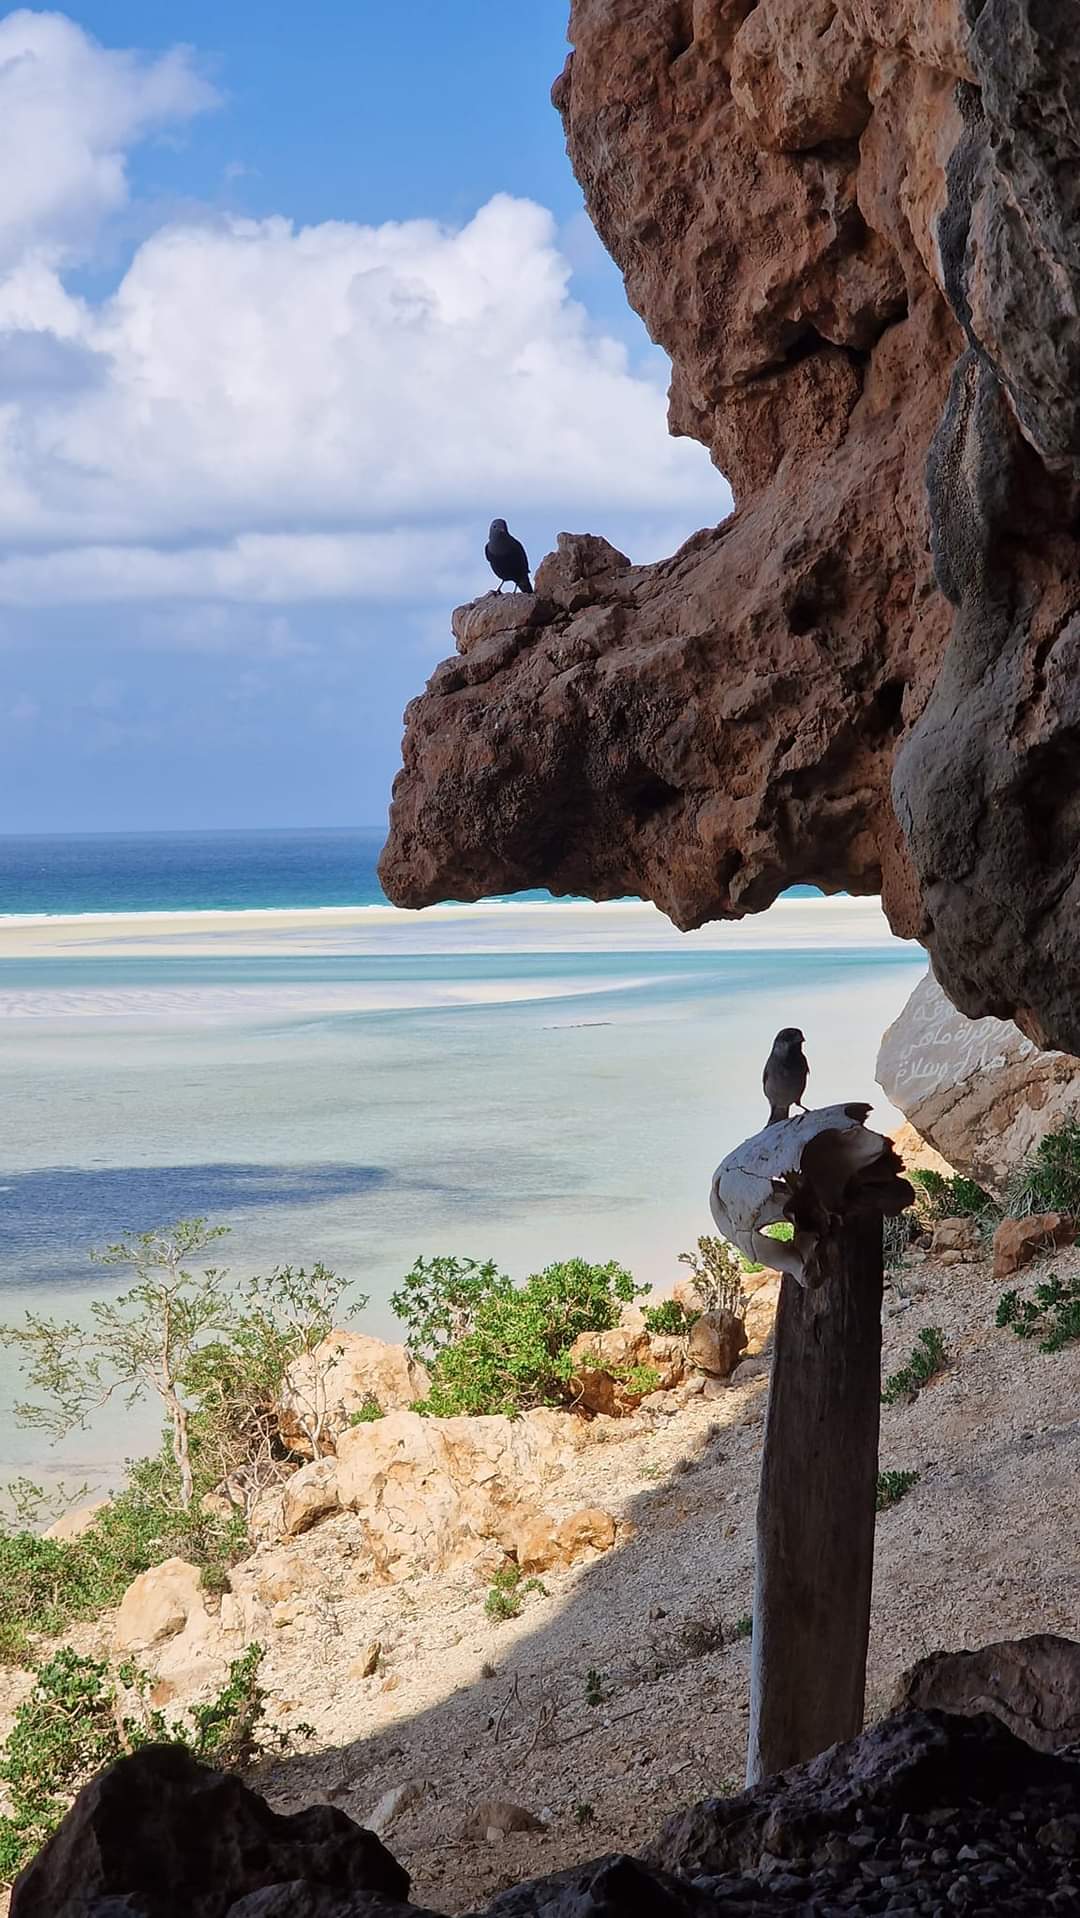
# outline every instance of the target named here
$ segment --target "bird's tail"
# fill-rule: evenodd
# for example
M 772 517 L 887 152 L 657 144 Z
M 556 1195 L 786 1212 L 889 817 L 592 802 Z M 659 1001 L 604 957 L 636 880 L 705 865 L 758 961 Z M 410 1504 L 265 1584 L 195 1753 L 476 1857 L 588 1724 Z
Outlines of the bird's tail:
M 786 1121 L 790 1114 L 790 1106 L 770 1104 L 770 1115 L 767 1126 Z
M 529 574 L 526 574 L 523 589 L 527 594 L 533 594 L 535 590 Z

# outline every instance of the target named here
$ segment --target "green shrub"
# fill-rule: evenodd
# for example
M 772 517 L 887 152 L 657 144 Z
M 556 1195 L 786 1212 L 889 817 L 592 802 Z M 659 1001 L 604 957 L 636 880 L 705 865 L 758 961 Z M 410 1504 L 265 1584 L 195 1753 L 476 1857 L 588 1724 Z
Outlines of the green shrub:
M 1010 1327 L 1020 1339 L 1038 1340 L 1038 1350 L 1047 1353 L 1056 1353 L 1080 1338 L 1080 1278 L 1073 1277 L 1063 1280 L 1055 1276 L 1036 1285 L 1032 1297 L 1025 1300 L 1015 1289 L 1003 1293 L 997 1307 L 996 1322 L 999 1327 Z
M 589 1706 L 598 1707 L 608 1701 L 609 1694 L 607 1688 L 604 1674 L 594 1668 L 590 1668 L 586 1674 L 585 1691 L 585 1701 Z
M 374 1394 L 368 1393 L 364 1398 L 359 1408 L 350 1415 L 349 1425 L 354 1427 L 366 1423 L 379 1421 L 386 1415 Z
M 876 1510 L 881 1512 L 897 1504 L 920 1479 L 919 1471 L 910 1470 L 880 1471 L 877 1479 Z
M 1080 1215 L 1080 1122 L 1073 1120 L 1042 1139 L 1035 1150 L 1009 1181 L 1006 1192 L 1006 1213 L 1019 1218 L 1050 1211 Z
M 753 1629 L 753 1620 L 751 1614 L 744 1614 L 737 1620 L 733 1629 L 733 1637 L 737 1640 L 751 1638 Z
M 740 1254 L 725 1240 L 717 1236 L 702 1235 L 697 1239 L 696 1251 L 679 1254 L 679 1261 L 690 1268 L 694 1285 L 706 1311 L 728 1310 L 738 1315 L 745 1309 L 742 1279 L 747 1267 Z
M 595 1819 L 595 1809 L 589 1802 L 580 1802 L 575 1805 L 574 1810 L 575 1821 L 579 1828 L 584 1828 L 592 1824 Z
M 130 1665 L 113 1674 L 107 1664 L 64 1647 L 36 1671 L 33 1690 L 20 1706 L 0 1755 L 0 1781 L 5 1787 L 8 1809 L 0 1818 L 0 1881 L 8 1884 L 49 1838 L 77 1793 L 105 1764 L 148 1743 L 175 1742 L 219 1765 L 241 1763 L 252 1754 L 265 1702 L 257 1676 L 263 1649 L 254 1644 L 232 1664 L 226 1684 L 216 1698 L 191 1710 L 188 1720 L 166 1721 L 163 1714 L 144 1707 L 149 1680 Z
M 465 1331 L 436 1347 L 430 1365 L 431 1387 L 420 1408 L 433 1416 L 500 1413 L 514 1415 L 537 1405 L 560 1403 L 572 1373 L 568 1351 L 580 1333 L 607 1331 L 617 1324 L 622 1306 L 645 1292 L 625 1269 L 613 1262 L 600 1266 L 574 1260 L 552 1265 L 516 1287 L 496 1274 L 494 1279 L 479 1279 L 470 1295 Z M 425 1325 L 442 1324 L 446 1317 L 427 1281 L 436 1264 L 456 1268 L 449 1278 L 455 1297 L 461 1297 L 458 1261 L 432 1261 L 426 1272 L 422 1314 Z
M 408 1348 L 424 1365 L 431 1366 L 443 1350 L 455 1344 L 474 1330 L 481 1308 L 514 1291 L 513 1281 L 491 1261 L 480 1262 L 467 1258 L 442 1255 L 429 1260 L 419 1257 L 390 1301 L 392 1309 L 405 1328 Z
M 944 1370 L 948 1363 L 948 1353 L 943 1334 L 936 1328 L 924 1327 L 919 1331 L 908 1365 L 888 1377 L 882 1390 L 881 1399 L 883 1404 L 890 1405 L 912 1400 L 929 1381 Z
M 972 1216 L 980 1219 L 1001 1215 L 993 1199 L 973 1181 L 961 1175 L 946 1176 L 930 1169 L 912 1169 L 905 1174 L 916 1189 L 918 1210 L 923 1217 L 931 1221 L 962 1216 Z
M 158 1457 L 129 1465 L 126 1487 L 102 1509 L 86 1532 L 73 1541 L 52 1541 L 25 1530 L 0 1533 L 0 1660 L 24 1662 L 30 1647 L 30 1633 L 55 1637 L 76 1621 L 93 1618 L 118 1603 L 134 1577 L 171 1556 L 180 1556 L 201 1567 L 207 1589 L 224 1589 L 228 1569 L 245 1549 L 246 1529 L 241 1514 L 226 1519 L 180 1503 L 177 1466 L 167 1445 Z
M 680 1299 L 668 1298 L 654 1307 L 646 1307 L 643 1314 L 646 1331 L 659 1335 L 687 1336 L 700 1316 L 699 1312 L 689 1311 Z
M 535 1577 L 525 1578 L 517 1563 L 509 1562 L 495 1572 L 485 1602 L 485 1614 L 494 1621 L 499 1622 L 519 1617 L 524 1607 L 524 1599 L 535 1591 L 546 1596 L 546 1589 L 541 1580 Z

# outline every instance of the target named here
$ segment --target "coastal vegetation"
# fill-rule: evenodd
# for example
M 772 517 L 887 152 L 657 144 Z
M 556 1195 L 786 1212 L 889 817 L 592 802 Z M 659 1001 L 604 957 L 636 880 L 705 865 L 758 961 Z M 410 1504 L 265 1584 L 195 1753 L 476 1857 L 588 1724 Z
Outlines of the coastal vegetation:
M 920 1391 L 936 1376 L 944 1371 L 949 1361 L 949 1357 L 944 1337 L 939 1328 L 923 1327 L 918 1334 L 908 1363 L 886 1379 L 881 1396 L 883 1405 L 893 1405 L 913 1401 Z
M 129 1662 L 114 1671 L 105 1662 L 64 1647 L 38 1668 L 30 1694 L 17 1709 L 12 1728 L 0 1754 L 0 1782 L 8 1808 L 0 1817 L 0 1882 L 9 1883 L 52 1834 L 76 1792 L 109 1762 L 149 1744 L 168 1742 L 182 1745 L 194 1756 L 228 1768 L 248 1762 L 259 1749 L 265 1698 L 258 1677 L 264 1649 L 255 1643 L 232 1663 L 225 1683 L 213 1698 L 172 1719 L 149 1703 L 150 1677 Z
M 1012 1329 L 1018 1338 L 1037 1341 L 1040 1352 L 1054 1354 L 1080 1338 L 1080 1278 L 1073 1276 L 1066 1279 L 1053 1275 L 1035 1286 L 1031 1297 L 1025 1298 L 1014 1288 L 1003 1293 L 997 1307 L 996 1322 L 999 1327 Z
M 921 1474 L 916 1470 L 887 1470 L 879 1472 L 877 1480 L 876 1508 L 879 1513 L 895 1506 L 918 1482 Z
M 428 1367 L 431 1382 L 428 1396 L 415 1408 L 431 1416 L 517 1414 L 534 1407 L 566 1402 L 573 1372 L 570 1350 L 580 1334 L 605 1332 L 617 1326 L 622 1308 L 648 1292 L 616 1261 L 597 1266 L 578 1259 L 553 1264 L 527 1278 L 520 1286 L 490 1263 L 444 1257 L 417 1261 L 390 1303 L 405 1327 L 408 1350 Z

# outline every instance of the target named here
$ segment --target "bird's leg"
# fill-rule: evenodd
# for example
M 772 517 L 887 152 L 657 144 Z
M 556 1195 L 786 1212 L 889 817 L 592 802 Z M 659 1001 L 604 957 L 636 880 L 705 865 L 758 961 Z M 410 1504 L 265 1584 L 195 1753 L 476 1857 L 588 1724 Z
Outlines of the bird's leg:
M 496 590 L 500 595 L 502 594 L 505 582 L 501 580 L 500 581 Z

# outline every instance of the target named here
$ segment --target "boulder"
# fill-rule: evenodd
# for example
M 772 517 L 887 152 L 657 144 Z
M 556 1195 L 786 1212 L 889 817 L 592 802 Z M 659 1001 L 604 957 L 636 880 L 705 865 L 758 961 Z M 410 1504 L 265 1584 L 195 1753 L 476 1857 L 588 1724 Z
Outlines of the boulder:
M 934 1225 L 931 1239 L 930 1250 L 933 1255 L 952 1254 L 978 1256 L 982 1249 L 982 1242 L 975 1219 L 971 1216 L 943 1218 Z
M 137 1576 L 122 1597 L 115 1624 L 113 1642 L 117 1652 L 142 1652 L 159 1646 L 182 1633 L 192 1615 L 206 1612 L 200 1568 L 177 1557 L 173 1557 Z
M 499 1416 L 434 1419 L 403 1411 L 345 1431 L 338 1445 L 336 1483 L 341 1508 L 358 1513 L 376 1574 L 392 1582 L 416 1570 L 434 1572 L 479 1560 L 493 1543 L 510 1551 L 526 1514 L 535 1513 L 538 1492 L 560 1477 L 583 1435 L 581 1425 L 564 1413 L 539 1410 L 515 1420 Z
M 1042 1633 L 957 1652 L 939 1651 L 917 1662 L 899 1680 L 892 1702 L 893 1711 L 934 1709 L 966 1715 L 991 1713 L 1028 1744 L 1043 1752 L 1058 1751 L 1080 1744 L 1080 1643 L 1054 1634 Z
M 589 1415 L 624 1416 L 635 1409 L 653 1389 L 671 1390 L 682 1381 L 686 1365 L 686 1340 L 668 1335 L 650 1335 L 645 1329 L 620 1325 L 605 1332 L 580 1334 L 568 1354 L 573 1369 L 570 1381 L 574 1409 Z M 645 1369 L 656 1374 L 655 1380 L 631 1379 L 624 1375 Z
M 74 1542 L 92 1528 L 98 1518 L 111 1502 L 106 1496 L 67 1511 L 45 1530 L 43 1537 L 60 1542 Z
M 691 1875 L 771 1869 L 768 1860 L 809 1858 L 821 1844 L 855 1827 L 860 1810 L 871 1807 L 875 1837 L 887 1827 L 918 1830 L 917 1813 L 956 1804 L 960 1781 L 965 1802 L 991 1804 L 1006 1794 L 1064 1792 L 1066 1803 L 1080 1807 L 1080 1767 L 1032 1749 L 991 1716 L 963 1717 L 936 1710 L 902 1712 L 883 1719 L 851 1741 L 833 1746 L 815 1758 L 769 1778 L 732 1798 L 711 1798 L 668 1819 L 646 1856 L 666 1870 Z
M 427 1396 L 430 1384 L 427 1370 L 402 1346 L 351 1330 L 335 1330 L 310 1354 L 298 1360 L 290 1367 L 278 1406 L 279 1427 L 283 1441 L 298 1456 L 312 1458 L 316 1441 L 320 1453 L 333 1453 L 338 1437 L 349 1428 L 352 1418 L 373 1398 L 384 1413 L 404 1409 Z
M 953 1007 L 930 972 L 919 983 L 898 1018 L 885 1033 L 878 1056 L 875 1076 L 886 1096 L 953 1169 L 1000 1196 L 1010 1176 L 1041 1140 L 1080 1108 L 1080 1060 L 1065 1053 L 1040 1050 L 1015 1024 L 995 1018 L 968 1019 Z
M 339 1509 L 336 1458 L 323 1457 L 312 1461 L 287 1479 L 282 1489 L 281 1531 L 283 1536 L 292 1537 L 309 1530 L 312 1526 Z
M 505 1800 L 482 1801 L 469 1813 L 462 1827 L 461 1836 L 464 1840 L 486 1839 L 494 1842 L 511 1833 L 544 1831 L 545 1827 L 543 1821 L 525 1808 Z
M 556 1534 L 565 1562 L 572 1563 L 589 1552 L 603 1553 L 615 1544 L 617 1528 L 616 1519 L 607 1511 L 596 1506 L 576 1511 L 559 1522 Z
M 1075 1241 L 1078 1228 L 1074 1220 L 1054 1211 L 1019 1219 L 1007 1218 L 1002 1220 L 995 1231 L 993 1243 L 993 1275 L 996 1281 L 1003 1281 L 1014 1275 L 1036 1258 Z
M 722 1310 L 703 1313 L 695 1323 L 689 1336 L 688 1347 L 690 1362 L 702 1373 L 720 1379 L 728 1379 L 748 1345 L 747 1329 L 742 1319 L 730 1311 Z
M 748 1301 L 742 1316 L 747 1338 L 746 1357 L 755 1357 L 771 1345 L 782 1282 L 782 1277 L 774 1272 L 757 1275 L 752 1291 L 750 1277 L 747 1281 Z
M 295 1902 L 278 1906 L 281 1913 L 296 1914 L 316 1908 L 301 1902 L 303 1886 L 345 1894 L 371 1893 L 406 1902 L 410 1880 L 376 1836 L 356 1825 L 342 1810 L 316 1804 L 290 1816 L 278 1814 L 235 1776 L 214 1772 L 177 1746 L 156 1746 L 117 1761 L 84 1788 L 50 1841 L 15 1883 L 10 1918 L 86 1918 L 95 1910 L 130 1913 L 132 1918 L 227 1918 L 240 1901 L 270 1887 L 295 1887 Z

